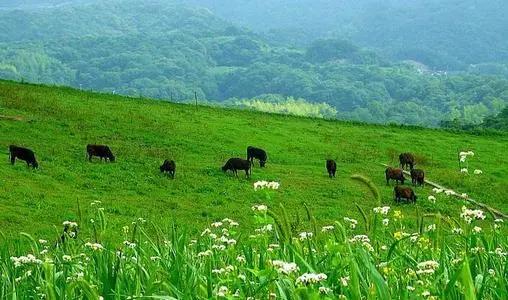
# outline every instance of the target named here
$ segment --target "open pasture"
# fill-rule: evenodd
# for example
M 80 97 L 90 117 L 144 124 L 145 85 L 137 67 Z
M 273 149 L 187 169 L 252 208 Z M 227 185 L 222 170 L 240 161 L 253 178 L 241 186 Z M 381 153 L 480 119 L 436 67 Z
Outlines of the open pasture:
M 20 232 L 27 232 L 36 236 L 50 238 L 65 220 L 83 222 L 92 201 L 100 200 L 105 208 L 111 228 L 119 229 L 139 217 L 155 221 L 163 228 L 174 223 L 196 232 L 211 222 L 233 216 L 243 227 L 252 229 L 250 214 L 251 206 L 262 202 L 276 209 L 282 204 L 293 219 L 304 216 L 303 203 L 307 203 L 320 225 L 347 217 L 361 217 L 356 205 L 367 211 L 378 205 L 366 187 L 350 178 L 353 173 L 368 176 L 381 192 L 381 204 L 393 206 L 393 184 L 386 186 L 383 163 L 397 165 L 400 152 L 411 152 L 417 154 L 417 167 L 425 170 L 428 178 L 507 213 L 508 209 L 508 136 L 478 136 L 454 133 L 441 130 L 342 122 L 163 102 L 92 93 L 66 88 L 29 85 L 0 81 L 0 155 L 0 228 L 4 234 L 15 236 Z M 457 217 L 464 202 L 439 193 L 435 204 L 426 199 L 433 191 L 428 187 L 415 189 L 418 198 L 416 205 L 400 205 L 399 209 L 407 216 L 414 216 L 417 211 Z M 256 161 L 250 179 L 245 179 L 241 171 L 237 179 L 230 173 L 224 174 L 220 168 L 229 157 L 246 157 L 246 148 L 250 145 L 261 147 L 269 153 L 266 168 L 261 169 Z M 11 167 L 8 158 L 8 147 L 11 143 L 33 149 L 39 162 L 39 169 L 34 171 L 21 162 Z M 103 163 L 96 158 L 88 163 L 85 146 L 89 144 L 108 144 L 117 158 L 115 163 Z M 259 180 L 278 181 L 281 187 L 269 198 L 253 190 L 253 183 Z M 476 154 L 468 160 L 470 175 L 460 174 L 457 158 L 458 150 L 471 150 Z M 159 166 L 166 158 L 175 160 L 177 167 L 174 181 L 160 174 Z M 329 179 L 324 162 L 329 158 L 337 160 L 337 178 Z M 406 219 L 407 227 L 415 226 L 410 217 Z M 481 169 L 483 174 L 474 176 L 473 169 Z

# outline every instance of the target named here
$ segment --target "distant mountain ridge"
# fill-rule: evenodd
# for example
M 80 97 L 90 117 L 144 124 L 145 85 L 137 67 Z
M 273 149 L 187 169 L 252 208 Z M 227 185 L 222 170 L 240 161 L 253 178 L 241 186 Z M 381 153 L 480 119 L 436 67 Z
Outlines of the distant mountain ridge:
M 376 50 L 378 53 L 397 60 L 409 59 L 421 62 L 434 68 L 442 70 L 466 70 L 470 64 L 499 63 L 508 64 L 508 41 L 505 37 L 508 30 L 508 1 L 502 0 L 481 1 L 477 0 L 389 0 L 385 1 L 371 0 L 347 0 L 341 1 L 327 0 L 187 0 L 185 2 L 208 7 L 222 17 L 257 31 L 272 36 L 274 40 L 283 39 L 297 44 L 308 43 L 317 38 L 326 38 L 335 37 L 349 39 L 361 46 Z
M 462 119 L 465 123 L 480 124 L 484 117 L 500 112 L 508 104 L 508 80 L 501 76 L 483 76 L 485 68 L 503 74 L 503 68 L 496 65 L 477 64 L 474 72 L 436 70 L 417 60 L 397 61 L 347 39 L 335 38 L 319 38 L 305 46 L 296 46 L 237 25 L 218 16 L 209 8 L 159 0 L 146 1 L 118 0 L 105 3 L 92 3 L 86 0 L 87 5 L 67 5 L 55 8 L 0 11 L 0 58 L 0 78 L 72 86 L 79 88 L 177 101 L 186 101 L 195 97 L 211 102 L 232 103 L 267 103 L 267 107 L 277 106 L 291 98 L 317 104 L 327 103 L 337 118 L 380 123 L 398 123 L 437 126 L 444 120 Z

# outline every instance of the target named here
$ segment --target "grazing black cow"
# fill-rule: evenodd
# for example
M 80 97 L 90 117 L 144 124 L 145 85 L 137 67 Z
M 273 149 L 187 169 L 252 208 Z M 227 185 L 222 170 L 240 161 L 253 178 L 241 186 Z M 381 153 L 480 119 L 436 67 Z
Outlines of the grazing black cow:
M 230 158 L 222 168 L 223 172 L 230 170 L 234 172 L 236 176 L 238 176 L 237 171 L 238 170 L 245 170 L 247 179 L 251 173 L 251 163 L 249 160 L 245 160 L 240 158 Z
M 9 147 L 10 157 L 11 164 L 14 165 L 15 163 L 16 158 L 17 158 L 26 162 L 28 167 L 32 166 L 33 170 L 34 169 L 38 168 L 38 163 L 32 150 L 26 148 L 20 147 L 14 145 L 10 145 Z
M 387 185 L 389 185 L 389 180 L 391 179 L 395 180 L 398 185 L 399 181 L 401 184 L 404 184 L 405 180 L 404 175 L 402 169 L 398 169 L 389 167 L 385 170 L 385 173 Z
M 113 162 L 115 161 L 115 157 L 108 146 L 104 145 L 94 145 L 88 144 L 86 149 L 87 151 L 89 161 L 92 161 L 92 157 L 95 156 L 100 157 L 101 161 L 102 161 L 103 157 L 105 161 L 110 160 L 108 161 Z
M 335 177 L 336 172 L 336 168 L 337 168 L 335 160 L 330 160 L 330 159 L 326 161 L 326 168 L 330 178 Z
M 394 197 L 396 202 L 399 203 L 404 199 L 405 199 L 409 202 L 411 202 L 415 203 L 417 199 L 417 197 L 412 189 L 408 187 L 396 186 L 395 185 L 394 192 Z
M 163 173 L 167 173 L 170 177 L 174 179 L 175 176 L 176 166 L 175 162 L 172 160 L 168 160 L 166 159 L 160 167 L 160 172 Z
M 247 160 L 248 160 L 253 164 L 254 159 L 259 159 L 260 167 L 264 167 L 266 163 L 267 159 L 267 152 L 262 149 L 251 146 L 248 146 L 247 151 Z
M 404 169 L 407 167 L 408 167 L 412 170 L 414 168 L 415 162 L 415 158 L 413 154 L 411 153 L 401 153 L 399 156 L 399 160 L 401 168 Z
M 413 185 L 417 185 L 424 186 L 425 180 L 425 174 L 423 170 L 419 169 L 415 169 L 411 170 L 411 176 Z

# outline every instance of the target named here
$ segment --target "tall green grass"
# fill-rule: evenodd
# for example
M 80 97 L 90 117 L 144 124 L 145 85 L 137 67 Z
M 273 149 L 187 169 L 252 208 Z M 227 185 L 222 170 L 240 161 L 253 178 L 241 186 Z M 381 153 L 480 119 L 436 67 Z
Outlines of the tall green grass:
M 508 295 L 507 257 L 508 239 L 502 232 L 503 222 L 487 217 L 483 221 L 483 212 L 471 210 L 458 211 L 452 216 L 444 218 L 438 215 L 422 217 L 422 230 L 411 231 L 403 225 L 406 217 L 398 208 L 380 207 L 364 212 L 371 226 L 362 226 L 364 221 L 338 220 L 324 227 L 316 228 L 311 208 L 299 207 L 307 216 L 302 222 L 303 233 L 291 227 L 291 219 L 286 216 L 283 207 L 253 209 L 249 214 L 258 228 L 244 234 L 239 224 L 229 218 L 209 224 L 201 233 L 191 234 L 176 225 L 168 230 L 161 229 L 155 220 L 136 218 L 119 231 L 109 231 L 108 224 L 111 218 L 99 202 L 93 202 L 90 215 L 84 216 L 76 237 L 64 233 L 64 243 L 58 231 L 53 240 L 45 241 L 27 234 L 21 234 L 31 246 L 28 251 L 16 243 L 1 242 L 0 247 L 0 298 L 23 299 L 219 299 L 506 299 Z M 269 190 L 257 191 L 260 200 L 281 197 L 279 193 Z M 120 236 L 123 242 L 111 242 L 118 239 L 110 235 Z M 92 233 L 88 236 L 81 233 L 82 228 Z

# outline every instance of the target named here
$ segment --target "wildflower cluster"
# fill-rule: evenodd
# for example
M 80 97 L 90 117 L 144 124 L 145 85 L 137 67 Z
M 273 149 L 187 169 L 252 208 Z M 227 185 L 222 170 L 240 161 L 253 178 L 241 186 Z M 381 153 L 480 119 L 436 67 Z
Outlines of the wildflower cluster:
M 463 151 L 459 153 L 459 158 L 460 162 L 466 162 L 466 161 L 469 156 L 473 157 L 474 156 L 474 152 L 472 151 L 466 151 L 468 152 Z
M 277 270 L 277 272 L 287 275 L 291 273 L 296 272 L 300 269 L 299 268 L 296 263 L 292 262 L 286 262 L 279 260 L 274 260 L 271 262 L 273 267 Z
M 24 265 L 35 265 L 40 264 L 43 262 L 41 260 L 36 258 L 34 255 L 30 254 L 29 254 L 25 256 L 13 257 L 15 256 L 11 257 L 10 258 L 15 267 L 20 267 Z
M 321 282 L 327 279 L 327 275 L 322 273 L 317 274 L 315 273 L 304 273 L 304 274 L 297 278 L 297 283 L 300 283 L 304 285 L 313 284 Z
M 467 261 L 470 266 L 471 278 L 483 278 L 485 298 L 499 299 L 497 285 L 508 283 L 504 275 L 507 271 L 508 241 L 502 230 L 493 230 L 492 236 L 485 233 L 473 220 L 486 220 L 484 211 L 462 207 L 461 216 L 471 227 L 459 222 L 440 222 L 437 217 L 433 223 L 427 215 L 417 233 L 411 233 L 403 220 L 402 211 L 396 210 L 390 215 L 390 207 L 375 207 L 367 218 L 380 222 L 361 226 L 360 221 L 348 217 L 317 230 L 315 223 L 312 231 L 298 231 L 305 225 L 279 224 L 266 213 L 267 206 L 260 204 L 253 207 L 253 219 L 262 221 L 256 224 L 254 239 L 236 232 L 239 224 L 230 218 L 216 219 L 201 232 L 191 236 L 176 233 L 149 235 L 142 227 L 132 231 L 127 227 L 119 230 L 126 236 L 113 245 L 110 238 L 106 244 L 99 234 L 83 242 L 79 239 L 68 239 L 63 247 L 50 247 L 52 243 L 40 238 L 35 248 L 44 247 L 44 254 L 12 255 L 6 261 L 3 253 L 9 253 L 8 248 L 0 248 L 0 261 L 2 280 L 0 284 L 0 296 L 7 284 L 33 299 L 47 298 L 44 286 L 51 275 L 63 298 L 72 298 L 80 287 L 77 283 L 87 283 L 87 297 L 99 299 L 105 288 L 102 279 L 111 276 L 112 270 L 119 281 L 117 293 L 135 298 L 145 298 L 162 294 L 176 298 L 186 295 L 193 299 L 294 299 L 299 298 L 318 299 L 353 299 L 360 293 L 359 298 L 380 298 L 376 288 L 379 282 L 384 281 L 388 296 L 406 295 L 411 299 L 436 299 L 441 296 L 452 299 L 463 290 L 463 281 L 455 279 Z M 497 218 L 491 224 L 498 229 L 505 221 Z M 365 234 L 351 234 L 360 227 L 365 229 Z M 378 272 L 380 276 L 374 281 L 370 275 Z M 144 221 L 136 220 L 136 226 L 143 226 Z M 448 286 L 442 292 L 440 286 Z
M 485 220 L 486 217 L 483 211 L 479 209 L 468 209 L 467 207 L 463 206 L 462 208 L 462 212 L 460 215 L 460 216 L 465 222 L 469 224 L 474 220 Z
M 390 207 L 386 206 L 382 207 L 377 207 L 373 208 L 374 213 L 380 214 L 383 215 L 387 215 L 390 209 Z
M 417 267 L 418 269 L 416 272 L 416 274 L 423 275 L 431 275 L 435 273 L 435 272 L 439 267 L 439 263 L 433 260 L 429 260 L 431 261 L 426 261 L 418 263 Z
M 280 183 L 276 182 L 260 181 L 258 181 L 254 183 L 254 188 L 255 190 L 264 189 L 271 189 L 275 190 L 279 189 L 280 185 Z

